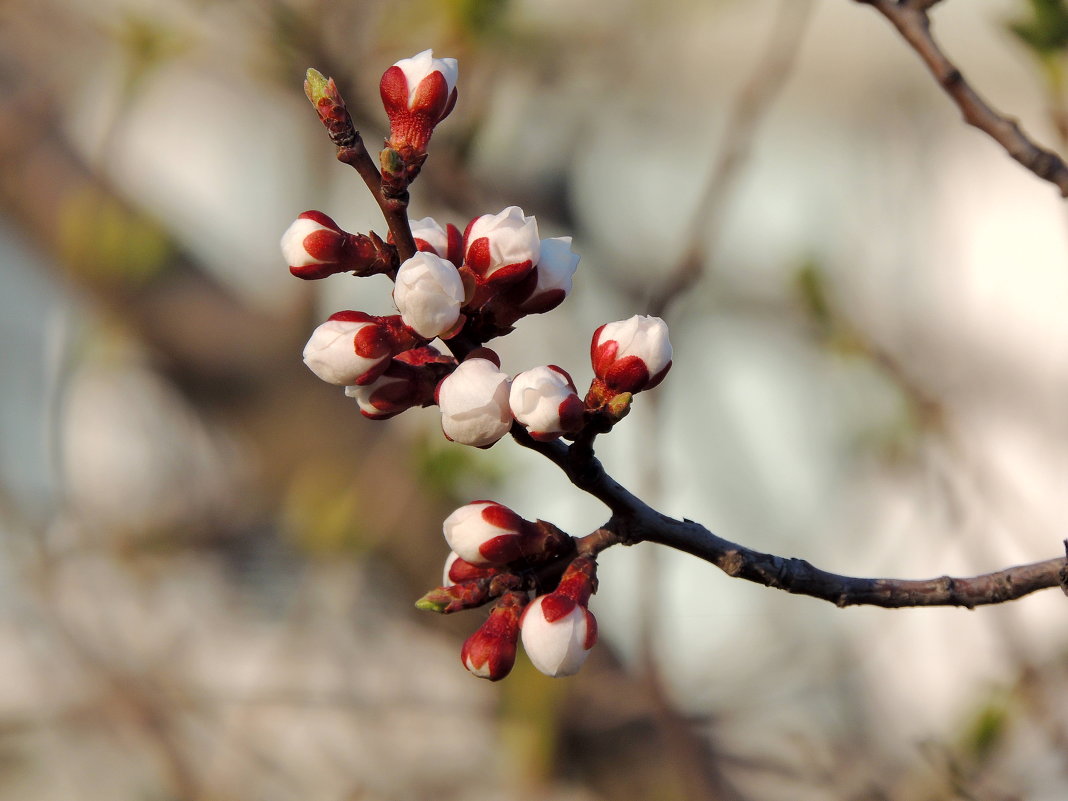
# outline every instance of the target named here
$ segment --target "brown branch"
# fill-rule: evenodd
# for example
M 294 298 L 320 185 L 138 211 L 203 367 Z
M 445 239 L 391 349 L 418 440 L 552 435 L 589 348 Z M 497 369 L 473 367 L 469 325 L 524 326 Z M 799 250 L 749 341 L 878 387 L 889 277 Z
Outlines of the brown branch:
M 977 94 L 958 69 L 942 51 L 932 36 L 927 9 L 936 3 L 929 0 L 856 0 L 874 8 L 890 21 L 902 36 L 921 58 L 944 91 L 952 98 L 960 110 L 965 122 L 985 132 L 1003 147 L 1010 156 L 1038 177 L 1056 185 L 1064 198 L 1068 196 L 1068 166 L 1059 155 L 1036 144 L 1021 128 L 1016 121 L 999 113 Z
M 604 526 L 578 542 L 578 552 L 592 555 L 614 545 L 653 542 L 674 548 L 711 563 L 729 575 L 788 592 L 829 601 L 839 606 L 870 605 L 891 608 L 930 606 L 958 606 L 970 608 L 1013 600 L 1042 589 L 1060 587 L 1068 596 L 1068 558 L 1059 557 L 972 577 L 941 577 L 923 580 L 849 577 L 824 571 L 804 560 L 763 553 L 721 538 L 694 521 L 671 519 L 645 504 L 608 475 L 599 461 L 591 455 L 577 454 L 560 442 L 544 443 L 534 441 L 519 427 L 513 427 L 513 437 L 522 445 L 540 453 L 561 468 L 574 485 L 599 499 L 612 510 L 612 517 Z
M 406 191 L 396 197 L 388 196 L 383 190 L 380 170 L 369 154 L 358 132 L 356 132 L 354 142 L 348 146 L 339 146 L 337 152 L 338 160 L 353 167 L 364 181 L 380 208 L 390 231 L 401 263 L 412 257 L 417 249 L 413 238 L 407 213 L 409 196 Z
M 407 215 L 409 195 L 405 188 L 396 192 L 384 181 L 382 172 L 368 152 L 334 80 L 326 77 L 316 69 L 310 68 L 305 75 L 304 91 L 336 147 L 338 160 L 353 167 L 360 176 L 379 206 L 390 230 L 401 262 L 411 258 L 416 250 Z

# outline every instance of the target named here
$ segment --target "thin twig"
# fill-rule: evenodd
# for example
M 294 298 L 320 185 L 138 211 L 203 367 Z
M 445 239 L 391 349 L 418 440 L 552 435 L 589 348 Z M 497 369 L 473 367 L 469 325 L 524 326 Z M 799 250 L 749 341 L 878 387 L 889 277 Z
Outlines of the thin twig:
M 1060 586 L 1068 595 L 1068 558 L 1060 557 L 977 576 L 957 578 L 946 576 L 924 580 L 849 577 L 822 570 L 802 559 L 790 558 L 759 552 L 720 537 L 694 521 L 673 519 L 654 510 L 613 479 L 594 456 L 577 457 L 561 442 L 543 443 L 535 441 L 520 428 L 513 427 L 513 436 L 519 444 L 539 452 L 561 468 L 574 485 L 599 499 L 612 510 L 613 516 L 602 528 L 578 542 L 579 553 L 594 554 L 614 545 L 651 542 L 669 546 L 714 564 L 729 575 L 788 592 L 829 601 L 839 606 L 870 605 L 891 608 L 930 606 L 959 606 L 968 608 L 1014 600 L 1039 590 Z
M 648 303 L 648 314 L 664 317 L 669 307 L 699 279 L 704 268 L 705 258 L 722 227 L 726 207 L 751 152 L 756 131 L 792 73 L 812 9 L 812 0 L 784 0 L 764 52 L 757 66 L 739 92 L 731 108 L 716 159 L 686 235 L 689 245 L 674 271 L 665 279 L 658 282 L 657 291 Z
M 958 69 L 943 52 L 931 34 L 927 9 L 935 3 L 928 0 L 907 0 L 903 3 L 892 0 L 855 0 L 861 3 L 869 5 L 886 17 L 921 58 L 944 91 L 952 98 L 960 110 L 965 122 L 985 132 L 1003 147 L 1010 156 L 1038 177 L 1056 185 L 1064 198 L 1068 196 L 1068 166 L 1059 155 L 1036 144 L 1021 128 L 1016 121 L 999 113 L 977 94 Z
M 379 206 L 392 236 L 401 263 L 412 257 L 417 250 L 411 230 L 407 212 L 409 197 L 407 191 L 396 197 L 388 197 L 383 190 L 380 169 L 371 157 L 357 131 L 354 143 L 346 147 L 339 146 L 337 152 L 338 160 L 353 167 L 361 177 Z

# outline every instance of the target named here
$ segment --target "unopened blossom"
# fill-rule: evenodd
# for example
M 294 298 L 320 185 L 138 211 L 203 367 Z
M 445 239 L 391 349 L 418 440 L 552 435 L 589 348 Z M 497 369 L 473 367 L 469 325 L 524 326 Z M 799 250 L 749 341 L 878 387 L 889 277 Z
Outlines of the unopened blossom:
M 373 231 L 369 235 L 346 233 L 328 216 L 320 211 L 305 211 L 292 223 L 283 235 L 280 242 L 282 252 L 292 274 L 305 280 L 319 279 L 342 272 L 351 272 L 356 275 L 364 276 L 390 272 L 396 269 L 397 258 L 395 249 L 388 247 Z
M 452 551 L 466 562 L 477 567 L 502 565 L 521 557 L 524 552 L 524 543 L 529 535 L 529 523 L 508 507 L 493 501 L 482 500 L 469 503 L 453 511 L 443 522 L 443 534 Z
M 381 420 L 392 417 L 410 408 L 433 405 L 436 386 L 455 367 L 456 361 L 450 356 L 445 356 L 429 345 L 406 350 L 396 355 L 381 374 L 370 383 L 360 386 L 347 386 L 344 393 L 356 401 L 362 415 L 370 419 Z
M 510 407 L 515 419 L 525 426 L 534 439 L 549 441 L 565 433 L 575 432 L 582 426 L 585 409 L 571 378 L 565 371 L 553 364 L 534 368 L 519 374 L 512 381 L 509 399 Z
M 462 235 L 458 228 L 450 223 L 444 227 L 431 217 L 426 217 L 419 220 L 410 221 L 410 228 L 418 250 L 431 252 L 440 257 L 448 260 L 458 267 L 462 262 Z
M 303 90 L 315 109 L 320 119 L 326 128 L 333 143 L 339 147 L 350 147 L 358 136 L 344 102 L 333 79 L 329 79 L 313 68 L 308 68 Z
M 346 319 L 336 319 L 342 315 L 336 315 L 316 328 L 303 350 L 303 361 L 318 377 L 329 383 L 343 386 L 369 383 L 375 380 L 387 367 L 393 351 L 387 330 L 372 317 L 356 312 L 349 312 Z
M 322 278 L 346 270 L 346 246 L 349 235 L 340 228 L 329 216 L 317 211 L 305 211 L 295 220 L 284 233 L 280 242 L 282 253 L 293 275 L 306 279 Z
M 559 677 L 573 675 L 579 670 L 597 639 L 597 621 L 587 607 L 589 597 L 594 588 L 594 564 L 592 559 L 581 557 L 573 562 L 565 572 L 556 591 L 535 598 L 525 610 L 521 620 L 521 633 L 524 650 L 537 669 L 548 676 Z
M 448 260 L 432 253 L 420 251 L 401 265 L 397 273 L 393 297 L 404 322 L 421 336 L 429 339 L 449 333 L 456 326 L 460 316 L 460 308 L 464 299 L 464 287 L 456 267 Z
M 456 84 L 458 76 L 458 63 L 454 58 L 433 58 L 432 50 L 427 49 L 410 58 L 400 60 L 384 72 L 380 84 L 380 93 L 390 124 L 389 147 L 399 151 L 410 150 L 423 153 L 436 125 L 450 113 L 456 101 Z
M 464 234 L 464 265 L 482 280 L 503 283 L 519 280 L 528 274 L 539 260 L 541 247 L 536 218 L 525 215 L 520 207 L 511 206 L 494 215 L 484 215 L 471 221 Z
M 384 373 L 370 383 L 362 386 L 355 385 L 345 387 L 345 394 L 356 401 L 362 415 L 370 419 L 383 420 L 395 416 L 416 404 L 409 402 L 411 391 L 411 381 L 405 376 L 389 375 L 392 364 Z
M 461 660 L 466 668 L 475 676 L 495 681 L 502 679 L 510 672 L 514 664 L 519 636 L 519 621 L 526 599 L 524 594 L 517 592 L 507 592 L 493 607 L 488 618 L 476 632 L 466 640 L 461 649 Z
M 666 323 L 658 317 L 635 315 L 629 319 L 605 324 L 597 329 L 591 342 L 591 358 L 595 376 L 612 391 L 633 393 L 654 387 L 663 379 L 671 365 L 672 351 Z
M 437 399 L 441 412 L 443 433 L 452 441 L 476 447 L 487 447 L 496 442 L 508 432 L 513 420 L 509 404 L 509 378 L 491 360 L 480 358 L 467 358 L 438 386 Z
M 557 613 L 557 607 L 553 605 L 554 596 L 545 595 L 534 599 L 525 611 L 521 628 L 523 645 L 531 661 L 539 671 L 551 677 L 561 677 L 573 675 L 580 669 L 596 640 L 596 621 L 587 608 L 573 603 L 568 605 L 568 611 L 561 615 Z
M 447 587 L 490 577 L 498 572 L 495 568 L 475 565 L 463 559 L 455 551 L 450 551 L 443 568 L 442 586 Z
M 519 306 L 519 311 L 525 314 L 545 313 L 559 306 L 571 291 L 574 277 L 580 257 L 571 250 L 572 237 L 558 237 L 541 240 L 538 260 L 534 272 L 536 283 L 530 294 Z

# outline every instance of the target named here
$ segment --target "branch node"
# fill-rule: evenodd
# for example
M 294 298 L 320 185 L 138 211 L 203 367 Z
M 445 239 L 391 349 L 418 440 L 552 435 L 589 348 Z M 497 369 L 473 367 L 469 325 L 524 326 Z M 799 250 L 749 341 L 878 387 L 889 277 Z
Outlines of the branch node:
M 1059 572 L 1059 583 L 1062 590 L 1067 597 L 1068 595 L 1068 539 L 1064 539 L 1064 543 L 1066 555 L 1066 560 Z
M 951 92 L 963 82 L 963 76 L 959 68 L 953 67 L 942 76 L 940 81 L 944 89 Z
M 732 577 L 738 577 L 744 569 L 746 562 L 745 558 L 742 553 L 736 550 L 729 550 L 721 559 L 719 566 L 726 574 Z

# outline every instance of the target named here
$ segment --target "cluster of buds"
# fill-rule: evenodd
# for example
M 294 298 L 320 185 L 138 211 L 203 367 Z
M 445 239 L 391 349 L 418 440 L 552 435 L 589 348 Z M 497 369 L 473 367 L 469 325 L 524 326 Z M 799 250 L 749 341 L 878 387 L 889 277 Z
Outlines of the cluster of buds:
M 610 427 L 627 412 L 633 394 L 657 385 L 670 367 L 672 352 L 665 323 L 658 318 L 638 316 L 599 327 L 590 346 L 594 378 L 583 400 L 568 372 L 556 365 L 539 366 L 511 375 L 503 371 L 496 353 L 482 346 L 487 339 L 512 331 L 512 324 L 526 314 L 554 309 L 568 295 L 578 260 L 567 239 L 538 240 L 536 221 L 516 207 L 474 219 L 461 239 L 455 226 L 442 226 L 429 217 L 410 224 L 418 251 L 395 270 L 393 298 L 398 314 L 383 317 L 350 310 L 335 313 L 314 331 L 303 353 L 307 366 L 326 382 L 346 386 L 366 416 L 381 420 L 413 406 L 440 405 L 442 429 L 449 440 L 483 449 L 499 441 L 517 421 L 537 441 L 576 436 L 597 415 Z M 304 212 L 283 236 L 282 249 L 294 274 L 303 269 L 302 277 L 320 277 L 351 269 L 351 262 L 326 261 L 328 249 L 345 254 L 357 237 L 333 226 L 308 232 L 308 225 L 330 219 L 318 212 Z M 434 339 L 463 345 L 460 363 L 429 346 Z M 388 266 L 393 246 L 378 240 L 386 254 L 375 263 Z M 368 408 L 373 394 L 391 398 L 384 407 Z M 325 244 L 324 230 L 336 233 L 336 241 Z
M 574 540 L 550 523 L 528 521 L 501 504 L 491 501 L 476 501 L 456 509 L 443 523 L 443 533 L 451 550 L 444 567 L 443 584 L 417 601 L 418 608 L 446 614 L 494 602 L 486 621 L 461 647 L 461 661 L 473 675 L 495 681 L 504 678 L 513 668 L 520 639 L 531 662 L 544 674 L 557 678 L 577 673 L 597 639 L 596 620 L 588 608 L 589 598 L 596 589 L 596 563 L 591 556 L 576 556 Z
M 407 217 L 408 189 L 425 161 L 431 134 L 456 105 L 458 69 L 455 59 L 435 59 L 430 49 L 387 68 L 379 87 L 391 128 L 377 168 L 365 149 L 333 81 L 310 69 L 304 88 L 343 160 L 357 169 L 385 212 L 390 236 L 349 233 L 319 210 L 301 213 L 282 237 L 281 248 L 293 276 L 316 280 L 342 273 L 389 276 L 397 314 L 378 316 L 351 310 L 337 312 L 315 329 L 304 350 L 304 362 L 321 380 L 343 387 L 367 419 L 387 419 L 413 407 L 439 406 L 442 432 L 452 442 L 487 449 L 509 433 L 541 442 L 584 438 L 587 445 L 627 415 L 634 394 L 657 386 L 671 367 L 672 350 L 663 320 L 638 315 L 597 327 L 590 348 L 593 377 L 584 397 L 566 370 L 551 364 L 509 374 L 486 342 L 510 333 L 523 317 L 555 310 L 569 295 L 579 259 L 569 237 L 541 238 L 536 219 L 515 206 L 473 218 L 462 228 L 427 217 L 414 220 Z M 587 606 L 596 585 L 595 564 L 569 536 L 545 521 L 528 522 L 497 502 L 477 501 L 455 510 L 442 527 L 452 552 L 441 585 L 417 604 L 442 613 L 493 603 L 487 622 L 462 647 L 462 661 L 476 675 L 496 680 L 510 671 L 520 637 L 534 665 L 553 677 L 576 672 L 596 639 L 596 623 Z

